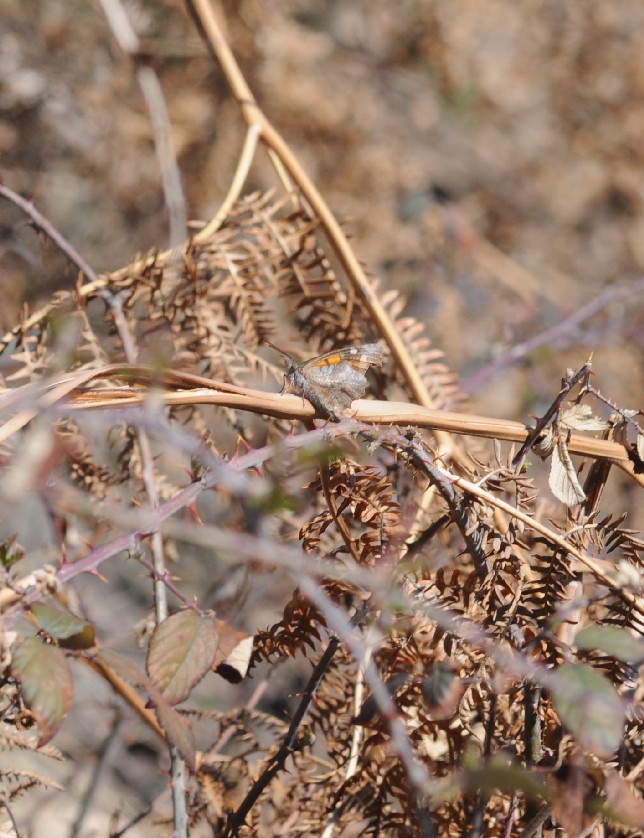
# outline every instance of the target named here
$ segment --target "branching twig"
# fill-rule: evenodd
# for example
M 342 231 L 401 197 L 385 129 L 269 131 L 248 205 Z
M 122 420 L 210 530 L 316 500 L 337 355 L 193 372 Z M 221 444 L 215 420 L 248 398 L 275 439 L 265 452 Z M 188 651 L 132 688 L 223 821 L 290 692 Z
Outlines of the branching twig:
M 225 835 L 236 835 L 243 824 L 248 814 L 263 792 L 278 773 L 283 770 L 287 759 L 296 751 L 306 747 L 307 743 L 298 739 L 298 732 L 318 688 L 331 663 L 332 659 L 343 641 L 342 636 L 332 635 L 326 649 L 312 673 L 302 693 L 302 697 L 294 714 L 283 742 L 264 770 L 253 784 L 238 809 L 229 815 Z M 369 602 L 363 604 L 350 621 L 349 625 L 350 629 L 357 627 L 370 609 Z
M 400 759 L 416 800 L 425 801 L 431 793 L 432 780 L 425 764 L 418 761 L 414 753 L 412 744 L 392 698 L 381 678 L 372 656 L 366 654 L 367 647 L 363 641 L 359 640 L 351 630 L 350 623 L 340 609 L 326 596 L 317 583 L 307 576 L 299 576 L 298 581 L 301 590 L 321 612 L 324 616 L 328 626 L 341 637 L 357 663 L 364 661 L 364 676 L 375 702 L 389 729 L 392 747 Z M 435 834 L 433 829 L 426 833 L 429 837 Z
M 559 412 L 565 399 L 577 382 L 588 379 L 592 369 L 590 362 L 588 362 L 575 373 L 567 375 L 558 394 L 546 412 L 543 417 L 539 418 L 534 429 L 532 430 L 512 461 L 513 466 L 516 467 L 521 463 L 524 457 L 539 440 L 542 434 L 552 423 Z
M 373 436 L 374 429 L 351 420 L 323 427 L 282 441 L 281 447 L 269 446 L 252 451 L 230 463 L 222 464 L 215 472 L 208 472 L 199 480 L 182 490 L 173 498 L 155 509 L 140 510 L 129 515 L 121 509 L 113 513 L 123 524 L 129 520 L 138 522 L 138 528 L 108 545 L 98 548 L 72 565 L 65 565 L 57 574 L 62 584 L 82 572 L 93 572 L 103 561 L 135 544 L 147 534 L 164 527 L 166 532 L 172 532 L 171 526 L 164 523 L 173 515 L 193 502 L 204 489 L 211 488 L 228 475 L 232 477 L 241 471 L 258 466 L 284 448 L 296 450 L 312 443 L 358 433 L 368 433 Z M 435 466 L 448 482 L 522 522 L 582 564 L 606 587 L 639 613 L 644 615 L 644 600 L 616 583 L 594 558 L 578 549 L 555 531 L 478 485 L 442 468 Z M 228 542 L 246 555 L 269 556 L 265 561 L 270 564 L 279 564 L 281 559 L 275 557 L 275 548 L 262 549 L 262 540 L 247 534 L 230 533 L 219 528 L 199 527 L 200 538 L 209 538 L 211 543 L 217 543 L 223 550 Z M 406 436 L 382 428 L 379 433 L 383 441 L 406 450 L 410 443 Z M 21 597 L 14 591 L 0 591 L 0 609 L 18 601 Z M 88 502 L 83 514 L 106 516 L 110 511 Z M 181 530 L 184 537 L 195 537 L 186 523 L 182 521 Z M 415 452 L 419 459 L 426 457 L 426 453 L 420 445 Z M 357 581 L 361 578 L 358 568 L 351 571 Z M 301 553 L 294 551 L 293 561 Z
M 170 743 L 171 773 L 171 785 L 173 805 L 174 838 L 187 838 L 187 830 L 188 818 L 186 802 L 186 771 L 183 759 L 177 747 Z M 167 591 L 165 582 L 166 570 L 161 531 L 157 529 L 151 532 L 151 544 L 154 567 L 154 596 L 156 625 L 161 623 L 168 617 Z M 158 508 L 159 500 L 156 484 L 153 458 L 148 435 L 145 428 L 141 424 L 137 430 L 145 489 L 150 504 L 154 509 Z M 120 299 L 104 291 L 103 295 L 107 298 L 117 331 L 123 344 L 127 359 L 132 365 L 136 360 L 136 348 L 131 334 L 124 317 Z
M 96 281 L 97 277 L 94 271 L 47 219 L 30 204 L 15 193 L 0 184 L 0 194 L 19 206 L 32 220 L 56 245 L 90 280 Z M 127 358 L 132 365 L 136 360 L 136 350 L 123 313 L 120 299 L 104 289 L 98 293 L 108 304 L 117 330 L 121 338 Z M 178 829 L 177 836 L 186 834 L 187 815 L 185 808 L 185 795 L 184 764 L 178 752 L 173 752 L 173 790 L 176 790 L 175 825 Z M 156 505 L 157 498 L 154 481 L 152 457 L 145 429 L 140 428 L 139 433 L 146 488 L 152 505 Z M 166 589 L 162 581 L 158 578 L 155 583 L 157 610 L 157 622 L 161 622 L 167 615 Z M 160 531 L 152 533 L 153 552 L 157 574 L 162 578 L 165 572 Z M 39 410 L 32 407 L 5 426 L 4 433 L 11 432 L 35 416 Z M 119 9 L 118 0 L 114 1 L 110 8 Z
M 453 484 L 435 465 L 427 451 L 419 457 L 419 446 L 409 446 L 407 450 L 412 462 L 423 470 L 431 482 L 436 488 L 450 510 L 451 517 L 458 528 L 465 542 L 467 550 L 471 558 L 479 578 L 484 579 L 490 570 L 489 564 L 483 548 L 481 534 L 477 529 L 472 530 L 471 523 L 468 519 L 462 499 L 458 497 Z
M 97 281 L 98 277 L 91 267 L 76 250 L 38 209 L 29 201 L 5 185 L 0 182 L 0 195 L 21 209 L 31 220 L 34 227 L 46 235 L 54 244 L 85 277 L 91 281 Z M 3 347 L 7 342 L 7 336 L 2 341 Z

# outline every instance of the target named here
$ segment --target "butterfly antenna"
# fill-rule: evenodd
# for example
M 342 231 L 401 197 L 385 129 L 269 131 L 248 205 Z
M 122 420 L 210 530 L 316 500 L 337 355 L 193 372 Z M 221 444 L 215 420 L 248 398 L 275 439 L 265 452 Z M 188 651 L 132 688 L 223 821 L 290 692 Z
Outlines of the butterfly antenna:
M 277 346 L 270 341 L 266 340 L 263 342 L 276 351 L 280 354 L 287 360 L 291 363 L 293 362 L 293 358 L 287 353 L 282 350 Z

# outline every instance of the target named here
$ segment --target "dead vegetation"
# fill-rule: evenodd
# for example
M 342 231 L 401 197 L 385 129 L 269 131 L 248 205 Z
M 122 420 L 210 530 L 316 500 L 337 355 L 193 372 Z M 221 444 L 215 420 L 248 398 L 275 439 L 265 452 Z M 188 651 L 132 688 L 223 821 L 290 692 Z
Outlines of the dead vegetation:
M 455 138 L 446 115 L 438 150 L 391 156 L 397 134 L 373 145 L 362 122 L 382 81 L 374 77 L 363 96 L 335 96 L 313 86 L 314 66 L 335 37 L 339 62 L 324 84 L 341 85 L 346 48 L 364 40 L 368 64 L 397 67 L 397 95 L 420 82 L 410 69 L 420 54 L 434 72 L 430 101 L 417 100 L 415 118 L 431 126 L 440 95 L 457 110 L 474 72 L 455 60 L 477 17 L 474 9 L 455 22 L 446 4 L 414 4 L 399 19 L 384 2 L 373 4 L 359 30 L 353 12 L 263 12 L 252 2 L 228 11 L 228 41 L 204 1 L 187 4 L 236 101 L 217 99 L 219 133 L 240 113 L 245 127 L 223 185 L 204 177 L 233 152 L 219 141 L 202 163 L 201 203 L 227 195 L 209 222 L 193 224 L 184 241 L 147 252 L 145 230 L 137 246 L 145 254 L 102 274 L 87 263 L 52 222 L 5 177 L 1 196 L 39 235 L 43 265 L 63 254 L 69 275 L 52 295 L 21 312 L 6 298 L 0 401 L 0 491 L 3 503 L 3 740 L 6 749 L 32 750 L 44 761 L 61 755 L 45 744 L 77 719 L 85 674 L 116 692 L 126 715 L 111 717 L 106 697 L 90 723 L 103 733 L 87 752 L 105 754 L 123 725 L 145 730 L 167 783 L 147 800 L 128 798 L 126 812 L 105 792 L 97 806 L 100 829 L 110 834 L 372 835 L 634 835 L 644 829 L 641 678 L 643 654 L 642 540 L 634 527 L 644 475 L 644 439 L 636 385 L 638 308 L 625 305 L 642 285 L 633 263 L 613 295 L 603 296 L 607 254 L 578 257 L 588 269 L 586 290 L 546 338 L 570 342 L 570 327 L 592 322 L 591 334 L 624 364 L 599 373 L 584 354 L 571 363 L 533 356 L 541 336 L 518 342 L 512 315 L 561 303 L 559 284 L 539 281 L 496 248 L 511 245 L 530 262 L 547 239 L 548 225 L 510 219 L 550 182 L 553 218 L 579 235 L 616 235 L 617 220 L 599 224 L 620 183 L 631 194 L 629 236 L 640 218 L 626 154 L 600 176 L 589 162 L 578 176 L 586 189 L 561 184 L 540 156 L 554 139 L 529 131 L 527 81 L 509 90 L 500 77 L 514 68 L 522 33 L 497 16 L 509 6 L 496 2 L 484 33 L 496 43 L 497 69 L 482 50 L 469 56 L 480 73 L 474 122 L 496 106 L 519 137 L 533 182 L 516 196 L 487 171 L 469 200 L 455 201 L 458 179 L 413 193 L 414 176 Z M 384 365 L 368 373 L 371 397 L 327 423 L 300 396 L 277 394 L 285 371 L 271 341 L 304 360 L 330 350 L 379 341 Z M 598 84 L 618 114 L 621 101 L 610 83 L 599 84 L 584 57 L 607 20 L 600 1 L 581 29 L 572 9 L 539 17 L 542 39 L 524 59 L 527 77 L 550 33 L 565 32 L 540 93 L 547 100 L 556 81 L 559 109 L 581 89 Z M 344 140 L 372 161 L 356 227 L 372 263 L 389 261 L 386 285 L 369 276 L 327 200 L 335 195 L 332 144 Z M 520 423 L 494 408 L 494 384 L 484 389 L 489 418 L 466 411 L 454 371 L 471 362 L 486 327 L 515 343 L 470 379 L 471 389 L 522 358 L 533 357 L 532 378 L 502 375 Z M 1 769 L 4 794 L 15 832 L 40 825 L 18 799 L 35 795 L 55 771 Z M 132 41 L 112 2 L 104 1 L 115 41 L 124 48 L 148 104 L 157 84 L 148 73 L 162 58 L 146 41 Z M 168 104 L 181 166 L 191 141 L 176 114 L 182 94 L 200 107 L 211 70 L 186 58 L 193 87 L 174 78 Z M 182 215 L 164 137 L 163 112 L 151 107 L 150 129 L 165 177 L 159 196 L 176 222 Z M 423 256 L 435 267 L 438 342 L 425 324 L 428 289 L 401 279 Z M 280 118 L 297 136 L 329 139 L 306 168 L 274 126 Z M 80 834 L 97 794 L 110 786 L 97 769 L 83 788 L 84 802 L 69 819 L 70 834 Z M 273 111 L 255 103 L 247 78 L 263 92 L 283 86 L 290 61 L 297 77 Z M 591 156 L 606 152 L 580 104 L 575 136 Z M 385 193 L 400 188 L 415 207 L 416 224 L 400 224 Z M 47 549 L 25 546 L 25 512 L 47 522 Z M 337 202 L 343 213 L 358 205 L 363 169 L 356 165 L 351 191 Z M 195 31 L 170 15 L 168 27 L 190 53 Z M 49 10 L 42 38 L 73 24 Z M 477 289 L 492 309 L 473 318 Z M 120 750 L 114 762 L 125 775 L 131 755 Z M 539 419 L 530 419 L 525 403 L 539 399 Z M 228 44 L 251 66 L 242 75 Z M 267 189 L 267 160 L 277 174 Z M 459 298 L 459 277 L 472 278 Z M 259 49 L 265 73 L 251 62 Z M 88 758 L 71 747 L 71 762 Z

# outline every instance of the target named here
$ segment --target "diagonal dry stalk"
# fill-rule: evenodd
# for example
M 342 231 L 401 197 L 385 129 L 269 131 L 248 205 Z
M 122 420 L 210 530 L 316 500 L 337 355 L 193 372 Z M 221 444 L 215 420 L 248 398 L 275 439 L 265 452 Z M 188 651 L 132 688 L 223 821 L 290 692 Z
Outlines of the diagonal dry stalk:
M 290 148 L 257 104 L 228 44 L 211 3 L 206 0 L 188 0 L 187 5 L 208 48 L 220 65 L 239 105 L 243 116 L 253 136 L 258 133 L 260 140 L 275 154 L 318 218 L 325 233 L 347 276 L 367 308 L 380 335 L 390 348 L 396 364 L 417 403 L 431 409 L 435 405 L 408 351 L 374 290 L 341 227 L 317 188 L 296 159 Z M 449 438 L 444 432 L 438 432 L 439 444 L 443 455 L 454 454 Z M 247 170 L 246 156 L 243 156 L 242 172 Z M 254 138 L 247 143 L 254 151 Z M 203 234 L 212 232 L 208 226 Z

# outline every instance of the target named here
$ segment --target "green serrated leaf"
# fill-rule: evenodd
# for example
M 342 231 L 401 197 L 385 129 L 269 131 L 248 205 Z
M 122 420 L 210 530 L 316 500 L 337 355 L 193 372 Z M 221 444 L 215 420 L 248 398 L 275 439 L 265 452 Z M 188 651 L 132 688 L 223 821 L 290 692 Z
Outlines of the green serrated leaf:
M 94 630 L 93 626 L 75 615 L 49 603 L 43 602 L 33 603 L 31 610 L 39 625 L 47 634 L 59 641 L 67 641 L 60 644 L 66 647 L 77 649 L 88 648 L 94 644 Z
M 63 651 L 55 645 L 46 643 L 37 635 L 18 642 L 13 658 L 12 669 L 15 678 L 19 681 L 25 701 L 32 711 L 38 723 L 40 732 L 39 745 L 43 745 L 54 736 L 69 711 L 73 696 L 72 675 Z
M 202 679 L 212 666 L 218 646 L 219 633 L 216 621 L 212 615 L 202 616 L 195 611 L 187 609 L 172 615 L 157 626 L 151 638 L 146 665 L 148 673 L 156 686 L 170 704 L 176 704 L 186 699 L 195 685 Z
M 627 663 L 633 663 L 644 660 L 644 639 L 635 637 L 626 630 L 615 626 L 591 626 L 580 631 L 575 638 L 575 644 L 579 649 L 596 650 L 615 657 Z
M 613 686 L 603 675 L 587 664 L 568 664 L 559 668 L 553 675 L 552 693 L 554 705 L 562 721 L 575 737 L 582 747 L 600 756 L 609 756 L 619 745 L 622 737 L 625 714 L 624 706 Z

